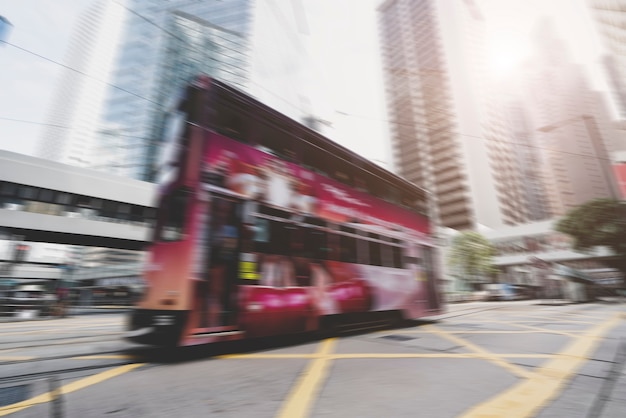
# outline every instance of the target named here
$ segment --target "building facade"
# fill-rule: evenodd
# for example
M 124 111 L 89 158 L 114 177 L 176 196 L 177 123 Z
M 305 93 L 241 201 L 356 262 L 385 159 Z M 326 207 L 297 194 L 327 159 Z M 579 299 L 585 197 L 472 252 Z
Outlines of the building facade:
M 106 0 L 95 2 L 87 8 L 78 21 L 70 42 L 64 61 L 69 68 L 62 72 L 48 112 L 46 126 L 42 132 L 37 153 L 38 157 L 81 167 L 92 167 L 98 164 L 97 146 L 99 119 L 106 91 L 108 78 L 116 53 L 124 10 L 122 6 L 114 2 Z
M 392 139 L 397 166 L 401 175 L 433 192 L 436 212 L 441 226 L 456 229 L 477 229 L 481 226 L 496 228 L 546 218 L 540 175 L 529 175 L 529 165 L 538 160 L 523 108 L 513 97 L 513 93 L 496 82 L 488 70 L 486 51 L 486 21 L 479 4 L 471 0 L 440 2 L 429 0 L 388 0 L 379 7 L 381 35 L 386 79 L 388 111 L 390 115 Z
M 611 166 L 607 145 L 613 142 L 614 129 L 604 98 L 600 93 L 592 90 L 581 67 L 572 61 L 565 42 L 559 38 L 551 22 L 545 19 L 534 30 L 534 53 L 524 69 L 523 81 L 525 100 L 545 163 L 543 167 L 549 206 L 550 216 L 561 216 L 574 207 L 596 198 L 614 198 L 618 196 L 617 187 Z
M 251 0 L 239 0 L 196 2 L 180 0 L 157 4 L 147 0 L 128 0 L 126 4 L 126 15 L 120 35 L 122 40 L 114 64 L 100 122 L 103 132 L 100 136 L 98 145 L 100 154 L 106 156 L 105 166 L 118 174 L 142 180 L 154 181 L 157 160 L 163 135 L 164 123 L 182 86 L 195 74 L 202 72 L 218 77 L 242 89 L 247 83 L 248 62 L 246 55 L 251 16 Z
M 43 137 L 39 156 L 75 165 L 85 166 L 140 180 L 155 181 L 158 161 L 168 119 L 175 110 L 173 106 L 180 95 L 182 87 L 198 73 L 204 73 L 245 91 L 297 120 L 306 116 L 299 102 L 305 95 L 306 51 L 301 40 L 304 35 L 302 18 L 292 10 L 292 5 L 250 0 L 212 0 L 200 2 L 177 0 L 159 3 L 147 0 L 128 0 L 122 4 L 111 0 L 98 0 L 81 19 L 72 41 L 68 63 L 81 72 L 69 72 L 61 83 L 49 117 L 50 126 Z
M 602 286 L 612 287 L 621 284 L 621 273 L 606 266 L 606 261 L 614 256 L 606 249 L 600 247 L 584 252 L 574 250 L 572 238 L 553 229 L 558 219 L 551 220 L 522 224 L 493 231 L 485 231 L 484 235 L 496 249 L 494 264 L 499 270 L 497 282 L 530 287 L 537 290 L 537 296 L 550 297 L 564 297 L 555 293 L 558 289 L 562 290 L 571 275 L 564 273 L 564 269 L 574 271 L 590 281 Z
M 0 15 L 0 42 L 6 42 L 8 39 L 10 30 L 12 29 L 12 25 L 8 19 L 3 16 Z
M 433 192 L 434 199 L 433 212 L 441 225 L 457 229 L 474 228 L 475 222 L 466 169 L 461 152 L 460 138 L 457 134 L 457 123 L 452 103 L 453 99 L 443 43 L 440 32 L 438 13 L 435 2 L 428 0 L 388 0 L 379 6 L 379 24 L 384 67 L 384 73 L 393 152 L 399 174 L 408 180 Z
M 626 5 L 626 0 L 588 0 L 588 4 L 591 10 L 599 32 L 609 53 L 604 62 L 618 112 L 621 119 L 626 119 Z

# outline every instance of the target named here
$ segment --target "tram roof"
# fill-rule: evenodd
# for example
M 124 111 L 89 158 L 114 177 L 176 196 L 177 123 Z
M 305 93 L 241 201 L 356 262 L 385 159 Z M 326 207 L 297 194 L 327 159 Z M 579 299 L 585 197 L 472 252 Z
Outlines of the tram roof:
M 427 203 L 429 191 L 378 165 L 324 136 L 318 132 L 283 114 L 245 93 L 218 79 L 210 78 L 211 88 L 219 94 L 224 94 L 219 98 L 224 98 L 241 108 L 247 108 L 255 114 L 259 115 L 265 120 L 270 119 L 288 131 L 294 137 L 298 138 L 301 142 L 309 144 L 314 147 L 323 149 L 328 155 L 338 157 L 351 165 L 359 171 L 368 173 L 394 186 L 419 196 Z

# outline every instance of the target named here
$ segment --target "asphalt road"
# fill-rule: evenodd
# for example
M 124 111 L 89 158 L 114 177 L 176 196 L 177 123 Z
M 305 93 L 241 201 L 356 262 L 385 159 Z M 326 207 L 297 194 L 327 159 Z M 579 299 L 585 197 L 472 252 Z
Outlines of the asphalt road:
M 476 303 L 451 305 L 445 315 L 406 327 L 358 333 L 320 340 L 308 338 L 286 338 L 171 351 L 146 349 L 120 340 L 125 317 L 119 314 L 74 316 L 70 318 L 0 324 L 0 416 L 20 417 L 62 416 L 69 417 L 270 417 L 275 418 L 326 417 L 626 417 L 626 388 L 622 357 L 618 350 L 626 340 L 625 305 L 600 303 L 569 305 L 543 305 L 537 301 Z

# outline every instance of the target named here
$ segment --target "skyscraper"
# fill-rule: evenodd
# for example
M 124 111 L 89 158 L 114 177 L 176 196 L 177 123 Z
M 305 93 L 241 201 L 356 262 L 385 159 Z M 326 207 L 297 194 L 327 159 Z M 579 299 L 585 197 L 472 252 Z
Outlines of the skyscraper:
M 617 188 L 610 164 L 606 144 L 611 142 L 611 129 L 610 117 L 602 96 L 590 88 L 582 68 L 572 61 L 565 42 L 559 38 L 551 22 L 547 20 L 538 24 L 534 31 L 534 52 L 525 69 L 524 84 L 526 106 L 530 113 L 534 129 L 539 132 L 538 140 L 546 162 L 545 167 L 547 171 L 545 176 L 551 215 L 556 216 L 565 214 L 569 209 L 595 198 L 615 197 Z
M 101 154 L 108 155 L 117 164 L 105 164 L 118 174 L 149 181 L 154 181 L 156 165 L 165 119 L 181 86 L 198 72 L 205 72 L 241 88 L 246 88 L 249 63 L 247 56 L 252 0 L 236 0 L 191 2 L 187 0 L 156 2 L 144 0 L 128 0 L 125 7 L 126 17 L 121 34 L 121 43 L 110 80 L 113 86 L 108 89 L 101 121 L 104 133 L 99 140 Z
M 599 31 L 609 52 L 609 56 L 605 60 L 605 66 L 621 119 L 626 119 L 626 24 L 626 0 L 587 0 L 591 9 Z
M 524 222 L 530 219 L 526 173 L 518 162 L 520 143 L 515 140 L 521 126 L 515 126 L 503 90 L 491 78 L 487 70 L 485 48 L 485 20 L 479 5 L 471 0 L 455 0 L 443 2 L 428 0 L 388 0 L 379 7 L 381 32 L 393 146 L 400 173 L 409 180 L 432 191 L 434 195 L 438 218 L 442 226 L 460 229 L 497 228 Z M 529 148 L 524 148 L 526 157 L 531 158 Z
M 451 89 L 440 32 L 436 6 L 432 0 L 387 0 L 379 6 L 379 21 L 384 62 L 384 73 L 387 89 L 387 103 L 390 116 L 392 144 L 400 175 L 412 182 L 432 191 L 435 198 L 435 215 L 443 226 L 461 229 L 475 227 L 475 220 L 470 198 L 466 168 L 461 153 L 460 139 L 456 132 L 457 123 L 453 110 Z
M 537 143 L 537 136 L 530 123 L 528 112 L 519 98 L 508 98 L 508 100 L 500 103 L 506 115 L 511 135 L 509 139 L 509 160 L 512 171 L 516 174 L 519 187 L 520 201 L 524 208 L 525 221 L 530 222 L 545 220 L 551 217 L 548 205 L 546 183 L 543 170 L 544 162 L 541 155 L 541 150 Z
M 204 1 L 174 0 L 162 2 L 147 0 L 128 0 L 122 5 L 112 0 L 97 0 L 75 34 L 71 66 L 79 69 L 99 63 L 101 70 L 97 77 L 78 73 L 69 74 L 51 113 L 50 125 L 60 125 L 64 128 L 50 128 L 44 137 L 42 155 L 73 164 L 86 165 L 113 173 L 153 182 L 166 119 L 183 85 L 198 73 L 205 73 L 246 91 L 292 117 L 302 120 L 301 101 L 305 94 L 306 51 L 300 37 L 304 36 L 302 16 L 297 15 L 298 3 L 258 2 L 254 0 L 208 0 Z M 105 99 L 101 94 L 88 96 L 76 87 L 88 82 L 84 78 L 96 78 L 106 81 Z M 115 7 L 121 12 L 115 21 L 118 27 L 110 26 L 107 11 Z M 103 65 L 104 51 L 118 46 L 111 64 Z M 98 47 L 97 40 L 106 35 L 120 39 Z M 76 134 L 64 127 L 68 125 L 80 126 Z M 99 118 L 95 117 L 95 102 L 99 104 Z M 94 110 L 88 117 L 84 114 L 88 107 Z
M 88 7 L 79 19 L 71 39 L 64 62 L 69 68 L 63 69 L 47 117 L 47 125 L 42 133 L 37 153 L 39 157 L 82 167 L 93 167 L 96 163 L 96 156 L 95 148 L 98 134 L 99 118 L 107 86 L 107 81 L 117 49 L 119 31 L 124 9 L 118 4 L 111 1 L 97 1 Z

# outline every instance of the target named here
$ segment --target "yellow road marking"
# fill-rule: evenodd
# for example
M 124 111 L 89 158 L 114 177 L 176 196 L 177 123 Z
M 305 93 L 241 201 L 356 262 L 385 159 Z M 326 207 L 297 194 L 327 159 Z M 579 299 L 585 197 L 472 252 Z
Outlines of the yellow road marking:
M 533 376 L 533 373 L 505 361 L 498 356 L 466 340 L 441 330 L 433 325 L 428 325 L 427 328 L 431 330 L 435 334 L 455 343 L 465 347 L 478 354 L 482 358 L 500 366 L 517 376 L 527 378 Z
M 63 386 L 58 390 L 62 394 L 68 394 L 92 385 L 120 375 L 135 369 L 144 365 L 144 363 L 137 363 L 118 367 L 101 373 L 78 380 Z M 0 407 L 0 417 L 15 413 L 38 404 L 49 402 L 53 400 L 53 395 L 50 391 L 27 400 L 9 405 Z
M 313 353 L 309 354 L 238 354 L 222 355 L 217 358 L 224 359 L 237 359 L 241 358 L 250 359 L 288 359 L 292 358 L 299 359 L 310 359 L 319 357 L 319 354 Z
M 374 359 L 379 358 L 455 358 L 484 359 L 484 354 L 470 353 L 352 353 L 350 354 L 329 354 L 325 357 L 331 360 L 357 358 L 359 359 L 368 358 Z M 314 359 L 319 358 L 319 354 L 314 353 L 310 354 L 256 354 L 228 355 L 218 356 L 222 359 Z M 492 353 L 492 357 L 513 358 L 553 358 L 559 356 L 555 354 L 530 354 L 524 353 L 514 354 L 498 354 Z
M 581 321 L 568 319 L 560 320 L 549 318 L 538 318 L 535 320 L 513 320 L 504 318 L 506 319 L 494 319 L 478 321 L 473 322 L 480 323 L 500 323 L 515 324 L 536 323 L 544 321 L 548 324 L 565 323 L 588 324 L 593 325 L 597 325 L 598 321 Z
M 311 405 L 327 375 L 330 363 L 329 354 L 335 343 L 335 339 L 328 339 L 323 341 L 317 353 L 317 357 L 310 363 L 307 368 L 302 374 L 294 389 L 290 393 L 280 410 L 277 417 L 282 418 L 302 418 L 307 417 L 311 409 Z
M 131 355 L 86 355 L 88 356 L 83 356 L 73 357 L 70 359 L 75 360 L 84 360 L 105 359 L 133 359 L 137 358 Z
M 534 334 L 538 333 L 537 331 L 527 330 L 483 330 L 485 331 L 475 330 L 468 331 L 460 330 L 452 330 L 446 329 L 445 331 L 450 334 Z M 407 331 L 400 331 L 400 333 L 405 334 L 433 334 L 429 331 L 415 331 L 409 330 Z M 560 332 L 577 332 L 581 333 L 586 330 L 567 330 L 565 331 L 557 331 Z M 392 333 L 387 335 L 393 335 Z M 384 331 L 387 333 L 389 331 Z
M 18 361 L 35 359 L 37 357 L 27 356 L 0 356 L 0 361 Z
M 556 334 L 568 336 L 573 338 L 577 338 L 578 336 L 573 334 L 568 331 L 554 330 L 533 326 L 517 323 L 512 323 L 504 321 L 492 321 L 495 323 L 500 323 L 520 328 L 525 328 L 529 330 L 533 330 L 536 332 Z M 584 330 L 579 330 L 576 332 L 584 332 Z
M 522 418 L 534 416 L 548 402 L 557 396 L 566 382 L 582 365 L 586 361 L 589 354 L 597 345 L 601 337 L 619 323 L 621 315 L 615 315 L 614 317 L 595 327 L 572 343 L 556 357 L 537 370 L 532 377 L 516 385 L 487 401 L 475 406 L 462 416 L 466 418 L 505 417 Z

